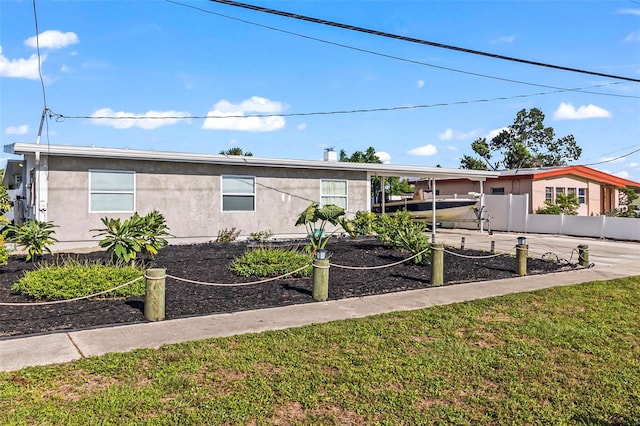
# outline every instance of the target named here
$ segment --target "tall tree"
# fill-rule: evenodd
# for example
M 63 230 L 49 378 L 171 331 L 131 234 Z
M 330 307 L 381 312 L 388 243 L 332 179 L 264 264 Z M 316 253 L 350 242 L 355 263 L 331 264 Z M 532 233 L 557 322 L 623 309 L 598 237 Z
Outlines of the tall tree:
M 544 125 L 545 114 L 537 108 L 533 108 L 528 111 L 524 109 L 519 111 L 512 125 L 500 133 L 489 141 L 484 138 L 480 138 L 473 142 L 471 147 L 478 157 L 464 155 L 460 163 L 461 168 L 481 170 L 494 170 L 557 166 L 567 165 L 567 161 L 576 160 L 580 157 L 582 150 L 577 144 L 573 135 L 565 136 L 556 140 L 554 129 Z
M 345 150 L 340 150 L 340 162 L 349 162 L 366 163 L 381 164 L 382 162 L 376 154 L 375 148 L 370 147 L 363 151 L 355 151 L 350 157 Z M 385 191 L 389 194 L 393 195 L 414 192 L 414 189 L 406 180 L 399 177 L 387 177 L 385 180 Z M 374 176 L 372 178 L 371 187 L 372 195 L 375 196 L 381 191 L 380 177 Z
M 219 154 L 224 155 L 228 155 L 247 156 L 253 156 L 253 154 L 252 153 L 247 151 L 248 152 L 243 151 L 240 147 L 234 147 L 225 151 L 225 150 L 220 151 Z

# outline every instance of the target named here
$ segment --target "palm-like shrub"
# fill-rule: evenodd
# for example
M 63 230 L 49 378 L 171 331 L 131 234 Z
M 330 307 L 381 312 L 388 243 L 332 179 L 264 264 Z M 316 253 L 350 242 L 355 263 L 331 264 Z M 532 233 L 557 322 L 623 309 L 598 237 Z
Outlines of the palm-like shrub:
M 30 220 L 19 226 L 12 224 L 7 226 L 4 232 L 8 241 L 16 244 L 26 250 L 26 261 L 35 260 L 38 256 L 42 256 L 45 252 L 52 253 L 50 245 L 58 241 L 53 235 L 57 226 L 50 222 L 34 220 Z
M 330 238 L 338 229 L 336 228 L 332 233 L 327 235 L 326 228 L 327 224 L 331 224 L 335 226 L 339 225 L 347 232 L 351 234 L 352 230 L 351 224 L 344 218 L 345 212 L 343 208 L 333 204 L 329 204 L 321 207 L 318 203 L 313 203 L 301 213 L 294 226 L 304 225 L 309 236 L 310 242 L 310 247 L 314 253 L 318 250 L 324 248 Z
M 392 215 L 385 214 L 378 216 L 374 227 L 378 236 L 381 241 L 390 243 L 399 248 L 408 251 L 415 256 L 413 260 L 417 264 L 429 262 L 430 248 L 429 238 L 425 233 L 424 224 L 414 221 L 412 216 L 405 209 Z
M 135 213 L 129 218 L 124 220 L 105 217 L 101 219 L 104 228 L 91 230 L 98 232 L 94 237 L 103 237 L 99 245 L 112 255 L 114 261 L 118 261 L 126 263 L 134 263 L 139 253 L 152 257 L 156 255 L 168 243 L 165 237 L 170 236 L 164 216 L 156 210 L 142 217 Z

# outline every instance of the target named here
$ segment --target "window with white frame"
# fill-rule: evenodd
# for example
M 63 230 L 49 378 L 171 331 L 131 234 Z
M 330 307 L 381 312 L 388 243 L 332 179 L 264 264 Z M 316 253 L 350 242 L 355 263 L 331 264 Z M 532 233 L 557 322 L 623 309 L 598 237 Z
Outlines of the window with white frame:
M 255 211 L 255 200 L 256 196 L 255 189 L 255 177 L 251 176 L 240 176 L 224 175 L 222 178 L 222 211 Z
M 579 204 L 586 204 L 587 189 L 585 188 L 578 188 L 578 198 Z
M 347 210 L 348 193 L 347 190 L 347 180 L 322 179 L 321 182 L 321 204 L 322 206 L 330 204 L 334 204 Z
M 545 201 L 552 202 L 553 202 L 553 188 L 551 187 L 545 187 Z
M 563 187 L 556 187 L 555 189 L 556 199 L 557 201 L 557 196 L 560 194 L 565 194 L 565 188 Z
M 111 212 L 135 212 L 135 172 L 128 171 L 89 170 L 89 211 L 98 213 Z

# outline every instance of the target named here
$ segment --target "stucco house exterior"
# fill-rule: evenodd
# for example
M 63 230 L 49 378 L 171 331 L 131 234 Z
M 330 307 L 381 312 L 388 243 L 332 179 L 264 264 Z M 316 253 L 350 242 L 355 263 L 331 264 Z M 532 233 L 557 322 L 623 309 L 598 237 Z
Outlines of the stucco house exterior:
M 21 155 L 23 160 L 9 160 L 4 182 L 16 195 L 14 216 L 17 222 L 30 219 L 53 222 L 56 226 L 56 237 L 62 242 L 73 242 L 76 246 L 95 245 L 96 241 L 91 230 L 103 227 L 102 217 L 129 218 L 135 211 L 143 215 L 155 209 L 164 214 L 171 233 L 182 242 L 214 240 L 219 231 L 236 228 L 244 238 L 252 233 L 267 230 L 278 236 L 300 236 L 305 234 L 303 227 L 295 227 L 296 218 L 312 202 L 337 204 L 345 208 L 348 217 L 353 217 L 357 211 L 371 211 L 370 180 L 372 176 L 409 176 L 421 179 L 459 179 L 481 181 L 498 175 L 494 172 L 489 172 L 416 166 L 338 162 L 334 151 L 326 151 L 324 160 L 299 160 L 75 146 L 20 143 L 5 146 L 5 152 Z
M 594 215 L 600 215 L 619 207 L 619 188 L 630 187 L 640 191 L 640 183 L 622 178 L 596 170 L 586 166 L 577 165 L 571 166 L 499 171 L 497 179 L 490 179 L 483 183 L 454 178 L 437 181 L 437 192 L 444 194 L 463 194 L 482 191 L 486 194 L 499 195 L 515 194 L 513 195 L 529 194 L 529 213 L 535 213 L 537 209 L 545 206 L 545 200 L 555 202 L 557 194 L 574 194 L 578 197 L 579 203 L 578 214 L 587 216 Z M 419 180 L 415 182 L 416 189 L 428 189 L 429 181 Z

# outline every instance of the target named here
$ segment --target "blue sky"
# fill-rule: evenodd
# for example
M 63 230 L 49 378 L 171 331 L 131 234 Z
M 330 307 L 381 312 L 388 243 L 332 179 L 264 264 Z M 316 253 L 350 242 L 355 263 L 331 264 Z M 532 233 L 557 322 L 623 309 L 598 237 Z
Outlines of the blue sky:
M 344 149 L 348 154 L 373 146 L 385 162 L 409 165 L 459 167 L 461 155 L 471 154 L 470 143 L 511 124 L 520 109 L 540 108 L 546 115 L 545 125 L 555 128 L 556 138 L 572 134 L 583 149 L 582 159 L 571 164 L 596 164 L 591 167 L 640 182 L 640 152 L 625 156 L 640 147 L 640 83 L 526 65 L 344 30 L 205 1 L 66 1 L 38 0 L 36 6 L 42 75 L 47 108 L 67 118 L 47 119 L 41 143 L 208 153 L 239 147 L 259 157 L 321 159 L 324 148 Z M 434 42 L 601 73 L 640 79 L 640 1 L 337 1 L 292 1 L 246 0 L 252 4 Z M 2 145 L 17 142 L 35 142 L 44 101 L 35 42 L 35 26 L 33 1 L 0 0 L 0 137 Z M 157 117 L 192 117 L 187 119 L 90 120 L 90 116 Z M 294 115 L 311 113 L 408 107 L 407 109 L 361 113 Z M 268 117 L 246 117 L 252 114 L 272 115 Z M 559 91 L 551 87 L 583 91 Z

